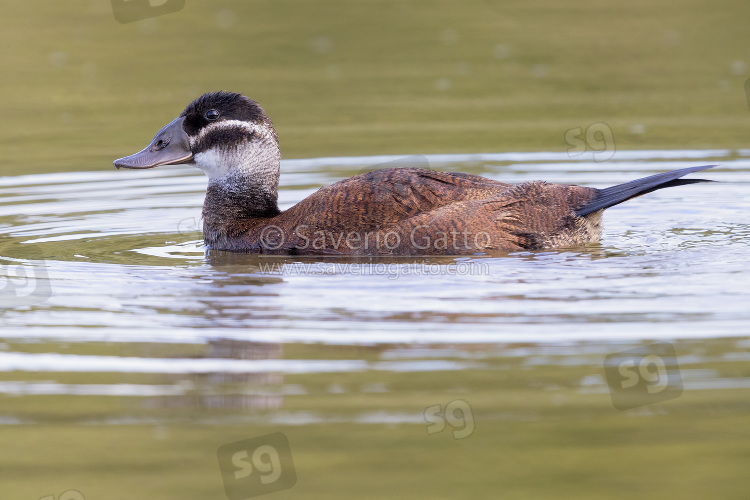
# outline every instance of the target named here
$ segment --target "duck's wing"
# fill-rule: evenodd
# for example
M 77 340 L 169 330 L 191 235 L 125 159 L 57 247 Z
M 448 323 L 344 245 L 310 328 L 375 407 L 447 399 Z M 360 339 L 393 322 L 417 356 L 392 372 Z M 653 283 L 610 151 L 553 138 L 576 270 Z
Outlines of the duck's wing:
M 713 167 L 709 165 L 688 168 L 662 173 L 603 189 L 572 185 L 552 184 L 541 181 L 529 182 L 509 187 L 496 196 L 488 199 L 459 201 L 407 219 L 370 237 L 370 246 L 386 241 L 388 232 L 395 233 L 389 240 L 399 242 L 398 247 L 390 248 L 386 245 L 382 253 L 405 254 L 466 254 L 484 252 L 550 248 L 577 245 L 598 241 L 601 234 L 601 216 L 604 209 L 641 195 L 663 188 L 708 181 L 701 179 L 680 179 L 684 175 Z
M 595 188 L 569 185 L 551 184 L 541 181 L 533 181 L 510 187 L 497 196 L 485 199 L 460 201 L 436 209 L 430 212 L 416 215 L 368 236 L 368 248 L 377 248 L 379 253 L 402 255 L 470 254 L 556 247 L 586 243 L 597 239 L 601 231 L 601 213 L 585 217 L 576 217 L 574 211 L 592 200 L 598 194 Z
M 284 220 L 293 225 L 303 223 L 309 226 L 334 231 L 356 230 L 365 231 L 388 227 L 423 213 L 428 213 L 445 206 L 469 200 L 480 200 L 495 197 L 512 185 L 470 174 L 445 172 L 414 168 L 393 168 L 373 171 L 352 177 L 322 188 L 284 213 Z
M 575 217 L 574 211 L 596 197 L 597 189 L 587 187 L 549 184 L 541 181 L 511 185 L 468 174 L 438 172 L 418 169 L 395 169 L 377 171 L 350 178 L 321 189 L 278 217 L 285 245 L 302 253 L 384 254 L 405 255 L 468 254 L 538 248 L 591 240 L 583 217 Z
M 418 255 L 451 255 L 571 246 L 597 241 L 601 234 L 601 214 L 603 209 L 639 195 L 661 188 L 702 181 L 679 179 L 684 175 L 710 166 L 684 169 L 648 177 L 605 189 L 548 183 L 540 181 L 511 185 L 468 174 L 440 172 L 413 168 L 380 170 L 353 177 L 323 188 L 277 217 L 263 222 L 278 229 L 284 244 L 277 250 L 319 253 Z

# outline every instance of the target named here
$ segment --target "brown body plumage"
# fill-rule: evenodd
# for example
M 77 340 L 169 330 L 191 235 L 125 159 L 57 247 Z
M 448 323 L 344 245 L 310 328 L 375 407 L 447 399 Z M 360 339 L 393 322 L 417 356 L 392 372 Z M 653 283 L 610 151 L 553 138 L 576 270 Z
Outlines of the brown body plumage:
M 552 185 L 541 181 L 512 185 L 468 174 L 449 173 L 413 168 L 394 168 L 378 170 L 346 179 L 323 188 L 289 209 L 274 216 L 239 219 L 227 214 L 219 218 L 212 216 L 218 211 L 210 196 L 204 206 L 204 236 L 211 247 L 237 251 L 288 254 L 413 255 L 458 255 L 582 244 L 598 240 L 601 233 L 601 212 L 575 218 L 573 212 L 595 197 L 596 189 L 578 186 Z
M 323 188 L 284 212 L 278 210 L 277 193 L 280 157 L 277 136 L 269 119 L 255 102 L 238 94 L 222 92 L 204 95 L 189 105 L 180 117 L 162 129 L 144 151 L 115 161 L 116 167 L 147 168 L 170 163 L 194 163 L 210 176 L 203 210 L 205 243 L 212 249 L 277 254 L 402 255 L 466 255 L 579 245 L 597 241 L 601 235 L 601 216 L 604 209 L 653 190 L 697 182 L 701 179 L 680 179 L 684 174 L 712 167 L 702 166 L 663 173 L 604 189 L 555 184 L 537 181 L 513 185 L 473 175 L 412 168 L 382 169 L 352 177 Z

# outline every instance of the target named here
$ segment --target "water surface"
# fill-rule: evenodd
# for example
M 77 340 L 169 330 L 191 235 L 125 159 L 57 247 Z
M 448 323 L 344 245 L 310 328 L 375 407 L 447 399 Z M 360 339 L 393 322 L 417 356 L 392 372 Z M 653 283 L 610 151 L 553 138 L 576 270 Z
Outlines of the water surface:
M 565 154 L 510 154 L 427 157 L 432 168 L 475 173 L 512 183 L 535 179 L 603 187 L 661 171 L 706 163 L 721 163 L 718 168 L 700 174 L 717 182 L 664 190 L 607 210 L 602 244 L 578 248 L 465 258 L 350 260 L 269 257 L 204 251 L 200 233 L 200 209 L 206 182 L 201 172 L 182 166 L 135 172 L 111 171 L 5 177 L 0 182 L 1 254 L 10 280 L 3 299 L 28 306 L 3 311 L 4 336 L 91 341 L 107 339 L 200 342 L 217 336 L 257 341 L 349 343 L 408 342 L 477 342 L 685 337 L 747 335 L 743 328 L 750 318 L 747 257 L 750 216 L 748 161 L 730 151 L 618 152 L 619 161 L 604 164 L 566 161 Z M 334 158 L 283 162 L 279 203 L 285 209 L 319 188 L 390 158 Z M 25 272 L 32 278 L 21 289 L 13 274 Z
M 570 452 L 553 441 L 567 435 L 576 446 L 622 433 L 629 424 L 622 415 L 658 418 L 638 428 L 641 436 L 662 428 L 660 453 L 639 462 L 643 480 L 657 491 L 669 491 L 655 467 L 677 441 L 692 446 L 680 467 L 698 463 L 701 452 L 689 429 L 680 427 L 683 417 L 710 430 L 746 417 L 750 351 L 750 251 L 750 151 L 625 151 L 608 163 L 573 161 L 561 153 L 441 155 L 404 159 L 379 157 L 283 161 L 279 202 L 284 209 L 325 185 L 393 160 L 444 170 L 473 173 L 512 183 L 536 180 L 604 187 L 666 170 L 711 163 L 720 167 L 693 175 L 718 181 L 658 191 L 606 211 L 602 243 L 583 247 L 471 257 L 341 259 L 257 256 L 204 250 L 199 218 L 206 180 L 201 172 L 182 166 L 140 171 L 102 171 L 0 177 L 0 379 L 1 423 L 38 432 L 42 423 L 92 467 L 108 442 L 134 450 L 111 470 L 157 456 L 161 441 L 181 456 L 154 458 L 152 471 L 189 456 L 194 462 L 190 474 L 163 472 L 153 490 L 145 482 L 138 494 L 152 497 L 163 488 L 183 498 L 218 498 L 223 495 L 214 463 L 216 449 L 228 442 L 280 430 L 288 434 L 299 474 L 308 474 L 306 483 L 279 495 L 325 498 L 331 488 L 366 497 L 368 490 L 390 495 L 380 476 L 395 467 L 422 467 L 413 477 L 390 477 L 404 498 L 416 496 L 425 482 L 434 485 L 433 498 L 467 493 L 439 454 L 482 462 L 466 474 L 476 497 L 494 498 L 497 471 L 491 466 L 511 427 L 520 446 L 508 457 L 525 457 L 540 470 L 559 472 L 559 461 L 545 453 Z M 620 412 L 613 407 L 603 370 L 608 354 L 663 341 L 675 345 L 684 393 L 677 400 Z M 620 468 L 601 459 L 617 452 L 635 460 L 645 451 L 606 448 L 578 452 L 590 464 L 586 491 L 598 491 L 601 477 L 620 478 Z M 530 471 L 506 462 L 503 489 L 523 496 L 550 492 L 543 485 L 519 480 Z M 429 431 L 430 411 L 462 405 L 463 425 L 436 437 Z M 117 481 L 76 468 L 77 489 L 111 497 Z M 16 446 L 26 446 L 30 464 L 48 463 L 56 457 L 16 430 Z M 50 465 L 45 477 L 51 484 L 70 474 Z M 101 444 L 80 426 L 118 429 L 101 435 Z M 551 438 L 539 455 L 532 441 L 542 434 Z M 574 438 L 582 418 L 592 422 L 580 439 Z M 320 458 L 333 450 L 350 463 L 345 467 L 332 457 Z M 400 450 L 396 456 L 371 452 L 383 446 Z M 36 491 L 19 482 L 13 491 Z M 354 476 L 364 487 L 347 486 Z M 131 471 L 130 478 L 151 473 Z M 559 476 L 550 485 L 566 484 Z

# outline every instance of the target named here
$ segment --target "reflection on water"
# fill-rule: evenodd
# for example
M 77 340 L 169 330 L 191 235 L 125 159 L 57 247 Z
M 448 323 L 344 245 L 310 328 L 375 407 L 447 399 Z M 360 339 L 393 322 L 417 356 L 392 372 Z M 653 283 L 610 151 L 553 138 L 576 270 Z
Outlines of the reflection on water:
M 145 407 L 158 408 L 176 408 L 183 407 L 199 409 L 247 409 L 252 408 L 266 410 L 282 408 L 284 375 L 282 371 L 269 370 L 265 371 L 225 371 L 226 363 L 219 363 L 214 371 L 172 374 L 165 377 L 165 381 L 175 385 L 189 386 L 190 390 L 178 395 L 171 394 L 147 399 L 144 403 Z M 207 340 L 205 358 L 215 360 L 277 360 L 281 358 L 282 346 L 278 343 L 265 343 L 220 338 Z
M 217 338 L 270 343 L 294 341 L 337 343 L 419 342 L 471 342 L 620 338 L 650 337 L 743 335 L 740 325 L 747 321 L 746 249 L 750 234 L 747 151 L 619 151 L 617 162 L 597 163 L 571 162 L 564 153 L 510 153 L 491 155 L 434 155 L 420 160 L 434 168 L 468 172 L 516 183 L 536 179 L 601 187 L 656 172 L 712 161 L 722 166 L 703 175 L 720 182 L 663 190 L 607 210 L 603 243 L 580 248 L 467 258 L 393 259 L 285 258 L 203 251 L 198 221 L 206 180 L 201 172 L 182 166 L 134 172 L 111 171 L 7 177 L 0 180 L 0 291 L 4 308 L 0 318 L 6 338 L 134 342 L 184 342 L 212 345 Z M 286 208 L 320 187 L 393 157 L 294 160 L 283 162 L 280 193 L 281 208 Z
M 328 498 L 334 490 L 349 498 L 415 498 L 430 484 L 445 497 L 498 498 L 513 484 L 508 497 L 548 498 L 568 487 L 580 499 L 581 477 L 604 498 L 613 496 L 609 484 L 636 485 L 644 491 L 684 491 L 673 481 L 692 465 L 723 479 L 736 468 L 744 479 L 745 428 L 750 372 L 748 242 L 750 238 L 750 151 L 617 152 L 617 162 L 572 163 L 564 153 L 428 156 L 431 167 L 473 173 L 514 183 L 536 179 L 601 187 L 662 171 L 710 162 L 723 164 L 703 176 L 720 181 L 660 191 L 607 210 L 602 243 L 578 248 L 471 257 L 395 258 L 270 257 L 203 250 L 199 217 L 206 181 L 201 173 L 182 166 L 134 172 L 109 171 L 0 178 L 0 427 L 11 453 L 0 466 L 18 478 L 12 488 L 30 499 L 41 492 L 85 492 L 86 498 L 222 498 L 223 492 L 216 451 L 246 443 L 285 444 L 276 464 L 288 474 L 292 456 L 299 483 L 273 495 L 284 497 Z M 280 201 L 284 209 L 318 188 L 393 158 L 339 158 L 286 161 L 282 167 Z M 668 394 L 659 392 L 678 368 L 680 385 Z M 671 360 L 650 352 L 654 343 L 670 346 Z

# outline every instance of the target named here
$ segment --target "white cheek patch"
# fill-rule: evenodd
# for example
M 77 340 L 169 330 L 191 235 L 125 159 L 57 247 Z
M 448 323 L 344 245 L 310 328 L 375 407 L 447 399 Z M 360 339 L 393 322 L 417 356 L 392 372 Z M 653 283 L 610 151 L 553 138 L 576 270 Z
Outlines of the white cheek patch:
M 229 120 L 220 122 L 212 123 L 200 130 L 197 135 L 189 138 L 191 149 L 211 132 L 216 130 L 238 128 L 254 134 L 254 139 L 235 145 L 217 145 L 212 148 L 195 154 L 193 158 L 194 164 L 208 176 L 210 182 L 222 183 L 230 182 L 231 178 L 243 175 L 247 177 L 253 174 L 262 178 L 276 172 L 276 180 L 278 176 L 279 150 L 273 131 L 266 126 L 238 120 Z
M 216 181 L 244 174 L 246 176 L 253 174 L 267 175 L 268 165 L 272 165 L 273 171 L 278 171 L 278 165 L 279 161 L 278 148 L 271 149 L 267 145 L 251 142 L 228 148 L 214 148 L 195 154 L 193 158 L 195 165 L 206 173 L 210 180 Z
M 226 150 L 223 151 L 212 149 L 196 154 L 193 159 L 197 167 L 202 170 L 210 179 L 217 179 L 226 177 L 229 173 L 233 164 L 233 158 L 227 158 L 228 155 Z

